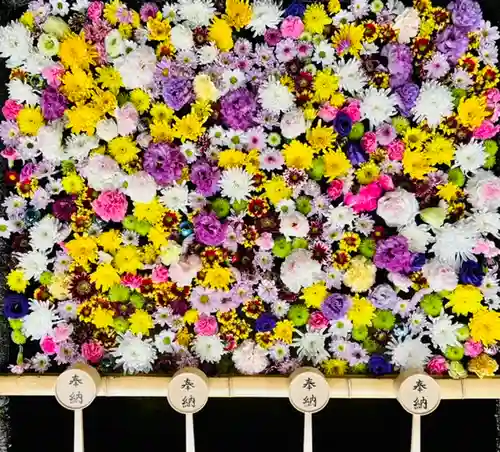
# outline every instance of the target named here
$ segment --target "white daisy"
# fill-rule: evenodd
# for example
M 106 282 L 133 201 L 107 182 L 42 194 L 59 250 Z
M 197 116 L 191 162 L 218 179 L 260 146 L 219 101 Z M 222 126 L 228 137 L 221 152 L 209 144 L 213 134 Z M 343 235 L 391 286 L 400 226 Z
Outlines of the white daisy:
M 52 13 L 58 15 L 62 16 L 66 16 L 68 14 L 69 10 L 69 4 L 64 0 L 49 0 L 50 5 L 51 3 L 52 9 Z
M 390 89 L 377 89 L 373 87 L 368 87 L 361 96 L 361 102 L 360 106 L 361 112 L 363 118 L 369 120 L 371 127 L 376 127 L 384 122 L 397 113 L 395 107 L 397 104 L 397 100 L 394 94 L 391 94 Z
M 84 134 L 78 135 L 73 134 L 66 139 L 65 146 L 65 152 L 69 159 L 78 161 L 82 160 L 87 157 L 91 150 L 96 149 L 99 145 L 99 140 L 94 136 L 89 136 Z
M 325 40 L 321 40 L 315 47 L 313 56 L 312 61 L 317 64 L 321 64 L 325 67 L 329 66 L 333 64 L 335 60 L 335 56 L 336 52 L 331 43 Z
M 230 168 L 222 172 L 219 182 L 221 189 L 222 195 L 228 197 L 232 202 L 245 200 L 249 198 L 250 194 L 254 187 L 252 177 L 247 171 L 241 168 Z
M 272 0 L 257 0 L 252 3 L 252 18 L 249 25 L 247 27 L 253 31 L 254 36 L 263 35 L 267 28 L 276 28 L 280 21 L 283 11 L 280 5 L 273 3 Z
M 259 100 L 263 108 L 272 113 L 278 114 L 281 112 L 285 112 L 291 109 L 294 104 L 294 96 L 286 86 L 282 85 L 279 81 L 274 80 L 270 80 L 259 88 Z
M 78 313 L 77 308 L 78 310 L 78 305 L 75 301 L 69 300 L 68 300 L 57 303 L 57 312 L 61 319 L 66 320 L 76 320 Z
M 126 177 L 126 187 L 124 190 L 125 194 L 130 197 L 132 201 L 144 203 L 151 202 L 156 195 L 158 187 L 153 177 L 144 171 L 140 171 Z
M 284 318 L 288 312 L 290 308 L 290 304 L 284 300 L 279 300 L 278 298 L 271 306 L 271 310 L 274 315 L 279 319 Z
M 195 142 L 187 141 L 183 143 L 182 143 L 180 147 L 180 149 L 181 153 L 185 156 L 186 160 L 188 163 L 192 163 L 196 161 L 197 159 L 201 154 Z
M 441 120 L 446 117 L 451 115 L 454 109 L 452 93 L 448 88 L 435 81 L 425 81 L 422 86 L 415 106 L 412 111 L 415 120 L 419 123 L 426 120 L 430 127 L 435 127 L 440 124 Z
M 472 85 L 473 81 L 471 77 L 467 71 L 461 68 L 456 68 L 452 76 L 452 80 L 454 87 L 461 89 L 466 89 Z
M 290 349 L 289 345 L 281 341 L 276 341 L 273 346 L 269 348 L 269 354 L 271 359 L 276 362 L 280 362 L 288 358 L 290 354 Z
M 339 79 L 339 86 L 341 89 L 353 94 L 361 92 L 366 84 L 367 80 L 365 73 L 358 59 L 352 58 L 346 61 L 341 59 L 338 63 L 334 64 L 334 71 Z
M 346 317 L 332 321 L 330 327 L 328 331 L 332 337 L 341 338 L 345 338 L 349 335 L 353 328 L 352 322 Z
M 35 354 L 35 356 L 30 360 L 31 362 L 31 369 L 39 373 L 43 373 L 47 371 L 49 369 L 50 365 L 50 357 L 47 355 L 39 352 Z
M 222 74 L 222 83 L 224 92 L 235 90 L 242 86 L 246 83 L 246 77 L 244 72 L 239 69 L 231 69 L 225 70 Z
M 215 363 L 219 363 L 224 353 L 224 346 L 222 342 L 219 337 L 215 335 L 216 336 L 198 336 L 193 340 L 192 344 L 192 348 L 194 355 L 198 357 L 202 362 Z
M 456 165 L 463 169 L 464 171 L 469 172 L 473 172 L 483 166 L 485 162 L 487 156 L 484 150 L 484 144 L 480 141 L 472 140 L 467 144 L 462 144 L 457 147 L 455 155 L 455 159 Z
M 117 339 L 118 345 L 110 354 L 115 357 L 117 365 L 123 366 L 124 373 L 133 374 L 141 372 L 146 373 L 150 372 L 152 369 L 152 364 L 157 357 L 157 353 L 153 345 L 152 339 L 143 339 L 141 334 L 135 336 L 132 332 L 128 331 L 123 335 L 119 335 Z
M 155 336 L 155 346 L 160 353 L 176 353 L 180 348 L 179 344 L 177 344 L 175 340 L 176 338 L 176 333 L 172 331 L 164 330 Z

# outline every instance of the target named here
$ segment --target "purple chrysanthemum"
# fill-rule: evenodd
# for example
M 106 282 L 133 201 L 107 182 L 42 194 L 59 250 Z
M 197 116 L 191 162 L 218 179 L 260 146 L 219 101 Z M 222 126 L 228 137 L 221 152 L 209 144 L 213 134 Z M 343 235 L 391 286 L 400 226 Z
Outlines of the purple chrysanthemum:
M 192 81 L 184 77 L 167 77 L 163 84 L 163 98 L 168 106 L 176 111 L 182 109 L 187 103 L 192 101 L 194 97 L 192 85 Z
M 468 35 L 463 30 L 456 27 L 449 27 L 437 35 L 436 42 L 437 49 L 445 55 L 451 63 L 456 64 L 462 55 L 464 55 L 467 50 L 469 43 Z
M 380 240 L 377 244 L 377 248 L 374 260 L 375 265 L 380 268 L 385 269 L 391 272 L 407 272 L 411 269 L 412 255 L 408 248 L 408 240 L 403 236 L 395 236 L 387 238 L 386 240 Z
M 157 183 L 164 186 L 170 184 L 180 178 L 182 171 L 186 164 L 185 158 L 178 148 L 172 146 L 166 143 L 158 143 L 154 144 L 151 144 L 145 153 L 143 165 L 144 170 L 154 178 Z
M 323 302 L 321 306 L 321 310 L 324 316 L 329 320 L 337 320 L 345 316 L 349 307 L 348 299 L 343 295 L 338 293 L 334 293 L 326 298 Z
M 223 97 L 221 101 L 221 115 L 224 123 L 231 128 L 245 131 L 255 125 L 253 118 L 257 108 L 255 97 L 247 88 L 239 88 Z
M 43 115 L 46 120 L 53 120 L 61 118 L 63 116 L 67 106 L 67 98 L 61 93 L 56 89 L 52 87 L 47 87 L 44 91 L 41 98 L 41 106 Z
M 208 197 L 213 195 L 219 190 L 218 183 L 220 176 L 220 172 L 215 168 L 210 165 L 206 162 L 198 162 L 192 166 L 190 177 L 192 182 L 196 185 L 196 190 L 201 194 Z

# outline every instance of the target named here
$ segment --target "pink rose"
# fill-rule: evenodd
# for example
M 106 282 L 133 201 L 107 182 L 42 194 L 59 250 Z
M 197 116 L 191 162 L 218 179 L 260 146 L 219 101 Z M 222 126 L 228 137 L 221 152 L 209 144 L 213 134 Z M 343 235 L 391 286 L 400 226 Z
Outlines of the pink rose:
M 321 311 L 314 311 L 310 316 L 308 322 L 309 326 L 313 329 L 321 329 L 327 327 L 329 323 L 328 319 L 327 319 Z
M 118 191 L 104 191 L 99 196 L 92 204 L 92 206 L 99 217 L 106 221 L 110 221 L 121 222 L 124 218 L 126 214 L 128 206 L 128 202 L 126 196 L 122 193 Z
M 263 232 L 259 237 L 256 242 L 257 245 L 263 250 L 268 250 L 272 249 L 274 245 L 274 241 L 272 237 L 272 234 L 268 232 Z
M 482 124 L 477 128 L 473 131 L 473 137 L 483 140 L 490 139 L 496 136 L 500 130 L 500 126 L 495 126 L 492 122 L 488 120 L 484 120 Z
M 204 336 L 210 336 L 216 334 L 218 329 L 217 325 L 217 321 L 215 317 L 207 315 L 202 314 L 196 322 L 194 328 L 195 332 L 199 335 Z
M 50 87 L 57 88 L 61 85 L 61 78 L 65 71 L 64 67 L 58 63 L 54 65 L 47 67 L 42 70 L 42 75 L 47 81 Z
M 361 119 L 360 105 L 359 101 L 355 100 L 351 101 L 349 104 L 341 110 L 343 112 L 347 114 L 353 122 L 357 122 Z
M 304 29 L 304 25 L 300 17 L 293 16 L 289 16 L 284 19 L 281 25 L 281 32 L 283 37 L 297 39 L 303 33 Z
M 8 99 L 4 104 L 2 108 L 2 112 L 4 116 L 7 120 L 15 120 L 20 111 L 24 108 L 19 104 L 15 101 L 11 99 Z
M 335 107 L 329 104 L 330 103 L 325 103 L 321 108 L 318 113 L 318 117 L 326 122 L 330 122 L 334 120 L 339 110 Z
M 84 358 L 89 362 L 95 364 L 99 363 L 102 358 L 104 354 L 104 349 L 102 345 L 96 342 L 85 342 L 81 348 L 81 352 Z
M 382 190 L 378 183 L 377 182 L 373 182 L 360 188 L 359 193 L 360 196 L 366 198 L 373 198 L 378 199 L 382 194 Z
M 136 132 L 139 119 L 138 113 L 132 103 L 127 103 L 123 107 L 115 109 L 115 115 L 117 123 L 119 135 L 124 136 L 130 135 Z
M 129 288 L 133 289 L 137 289 L 141 287 L 143 280 L 142 276 L 131 274 L 132 273 L 128 273 L 124 275 L 123 274 L 121 281 L 122 284 Z
M 394 190 L 395 187 L 392 179 L 390 175 L 384 174 L 382 174 L 377 180 L 377 182 L 382 189 L 386 191 L 390 191 Z
M 158 265 L 153 269 L 151 277 L 153 282 L 156 283 L 160 283 L 167 282 L 168 280 L 169 274 L 168 270 L 165 266 L 161 265 Z
M 343 188 L 344 184 L 342 180 L 336 179 L 330 183 L 330 184 L 327 191 L 329 197 L 333 200 L 337 199 L 341 196 L 343 192 Z
M 376 151 L 377 147 L 377 138 L 375 133 L 373 132 L 366 132 L 362 138 L 361 141 L 361 145 L 364 150 L 369 153 L 372 153 Z
M 58 353 L 59 347 L 54 338 L 50 336 L 46 336 L 40 341 L 40 346 L 44 354 L 51 355 Z
M 91 21 L 96 21 L 101 17 L 104 7 L 104 3 L 100 1 L 93 1 L 95 2 L 91 2 L 88 8 L 87 13 L 88 16 Z
M 54 339 L 56 343 L 60 343 L 68 340 L 73 332 L 74 327 L 72 326 L 74 325 L 63 323 L 59 323 L 54 329 L 53 333 L 54 335 Z
M 404 152 L 405 150 L 405 146 L 403 142 L 399 140 L 394 140 L 387 146 L 387 150 L 389 159 L 393 160 L 400 161 L 403 159 Z
M 428 362 L 427 366 L 427 370 L 429 374 L 434 375 L 442 375 L 447 372 L 448 368 L 448 364 L 446 360 L 443 356 L 435 356 Z
M 464 344 L 464 351 L 465 355 L 469 357 L 474 358 L 480 355 L 483 351 L 483 346 L 480 342 L 476 342 L 471 339 L 468 339 Z

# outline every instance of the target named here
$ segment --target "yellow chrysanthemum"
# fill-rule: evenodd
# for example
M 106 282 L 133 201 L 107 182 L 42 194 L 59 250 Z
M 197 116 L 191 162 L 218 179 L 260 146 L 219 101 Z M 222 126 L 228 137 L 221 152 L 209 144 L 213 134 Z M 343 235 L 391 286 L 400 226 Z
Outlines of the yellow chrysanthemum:
M 195 93 L 197 99 L 201 101 L 209 101 L 211 102 L 216 101 L 219 96 L 219 91 L 209 76 L 205 74 L 200 74 L 195 77 L 193 84 L 193 89 Z
M 7 277 L 7 284 L 10 290 L 20 293 L 23 293 L 29 285 L 29 280 L 27 280 L 25 276 L 23 271 L 19 269 L 10 272 Z
M 238 31 L 243 28 L 249 24 L 252 18 L 252 9 L 249 4 L 248 0 L 226 0 L 226 14 L 223 16 L 229 25 L 233 27 Z
M 314 150 L 320 151 L 324 151 L 330 148 L 332 145 L 336 136 L 333 127 L 328 127 L 322 126 L 321 120 L 317 126 L 308 130 L 306 136 L 308 143 L 312 146 Z
M 96 89 L 96 93 L 94 98 L 92 100 L 94 108 L 96 108 L 99 112 L 102 117 L 108 113 L 113 114 L 118 104 L 116 96 L 110 91 L 104 91 L 100 89 Z
M 148 19 L 147 26 L 149 32 L 149 36 L 148 36 L 150 40 L 163 41 L 169 39 L 170 35 L 171 28 L 170 24 L 168 20 L 162 20 L 161 13 L 157 13 L 157 17 Z
M 197 116 L 192 113 L 190 113 L 181 118 L 176 118 L 174 129 L 175 136 L 183 142 L 187 140 L 193 141 L 197 141 L 206 130 Z
M 24 107 L 19 113 L 17 117 L 17 121 L 21 132 L 26 135 L 35 136 L 44 123 L 44 119 L 40 107 Z
M 444 307 L 451 307 L 453 313 L 460 315 L 467 315 L 470 313 L 474 314 L 484 307 L 481 304 L 483 297 L 481 290 L 477 287 L 472 285 L 465 285 L 459 284 L 447 297 L 449 301 Z
M 134 89 L 130 94 L 130 100 L 133 104 L 139 113 L 145 113 L 149 109 L 150 105 L 150 96 L 144 91 L 140 89 Z
M 322 34 L 326 25 L 332 24 L 332 21 L 325 10 L 324 6 L 321 4 L 309 4 L 304 13 L 303 20 L 306 31 L 310 33 L 317 34 Z
M 215 17 L 212 23 L 209 28 L 209 32 L 208 36 L 209 40 L 214 42 L 217 47 L 223 52 L 226 52 L 232 49 L 234 44 L 232 36 L 232 30 L 230 25 L 226 20 Z
M 454 158 L 455 152 L 455 148 L 452 141 L 440 135 L 436 135 L 426 146 L 426 155 L 431 165 L 441 164 L 450 165 Z
M 105 309 L 99 305 L 92 313 L 91 318 L 91 323 L 95 325 L 99 329 L 105 329 L 113 326 L 113 311 L 109 309 Z
M 358 255 L 351 260 L 349 266 L 344 275 L 343 283 L 353 291 L 358 293 L 365 292 L 371 288 L 375 282 L 376 272 L 376 266 L 369 260 L 362 256 Z
M 130 325 L 129 330 L 134 334 L 141 334 L 145 336 L 149 335 L 150 329 L 152 329 L 154 326 L 153 320 L 150 314 L 144 310 L 138 308 L 129 318 Z
M 339 0 L 329 0 L 328 5 L 328 11 L 329 13 L 334 15 L 341 11 L 341 6 Z
M 66 111 L 68 122 L 67 127 L 71 128 L 72 132 L 76 134 L 85 133 L 90 136 L 94 136 L 97 122 L 101 119 L 101 115 L 98 109 L 91 105 L 80 105 Z
M 314 149 L 310 146 L 297 140 L 292 140 L 289 144 L 285 145 L 283 151 L 283 155 L 285 159 L 286 165 L 289 167 L 308 170 L 307 169 L 311 168 L 314 155 Z
M 106 66 L 108 67 L 100 67 L 95 70 L 99 75 L 96 81 L 104 88 L 108 89 L 114 93 L 117 94 L 119 90 L 123 85 L 121 75 L 117 70 L 112 67 Z
M 120 247 L 115 255 L 114 260 L 114 265 L 120 274 L 123 273 L 130 273 L 135 274 L 137 270 L 141 269 L 143 265 L 141 261 L 139 252 L 136 246 L 132 245 Z
M 85 189 L 85 184 L 83 178 L 78 175 L 79 174 L 74 173 L 64 177 L 62 180 L 62 185 L 65 191 L 69 194 L 75 194 L 79 193 Z
M 360 51 L 362 50 L 362 42 L 364 31 L 363 25 L 354 25 L 351 23 L 340 25 L 340 30 L 336 33 L 332 39 L 333 46 L 335 47 L 339 55 L 343 55 L 347 52 L 358 57 Z
M 486 347 L 493 344 L 500 339 L 500 313 L 494 311 L 482 310 L 478 310 L 469 322 L 469 327 L 472 339 L 478 342 L 482 342 Z
M 160 122 L 164 121 L 167 122 L 173 118 L 174 114 L 174 110 L 173 110 L 163 103 L 155 103 L 151 108 L 150 113 L 154 121 Z
M 319 309 L 322 303 L 328 295 L 328 291 L 324 282 L 319 282 L 303 289 L 303 293 L 300 298 L 304 300 L 306 306 L 313 308 Z
M 99 265 L 95 271 L 91 275 L 90 280 L 95 284 L 96 288 L 103 291 L 107 291 L 113 286 L 120 283 L 120 277 L 117 271 L 110 263 L 104 263 Z
M 140 220 L 145 220 L 152 224 L 159 222 L 163 217 L 166 210 L 164 206 L 161 204 L 157 198 L 147 203 L 134 202 L 134 209 L 133 214 Z
M 460 188 L 457 186 L 452 182 L 449 182 L 444 185 L 439 185 L 438 188 L 438 196 L 447 201 L 448 203 L 456 199 L 461 192 Z
M 325 172 L 325 176 L 331 181 L 339 177 L 346 175 L 351 167 L 351 163 L 343 151 L 338 150 L 336 151 L 330 151 L 324 154 Z
M 156 143 L 161 142 L 170 142 L 174 140 L 175 135 L 174 131 L 168 122 L 164 121 L 153 121 L 150 125 L 150 132 L 154 142 Z
M 85 40 L 84 34 L 83 33 L 79 35 L 70 35 L 60 43 L 59 56 L 62 64 L 66 67 L 88 69 L 91 65 L 95 65 L 98 53 L 94 46 Z
M 122 240 L 120 231 L 112 229 L 100 234 L 97 238 L 97 242 L 100 247 L 106 252 L 114 252 L 121 246 Z
M 352 322 L 355 327 L 360 326 L 370 326 L 375 315 L 375 307 L 367 298 L 356 295 L 352 300 L 352 304 L 347 313 L 347 316 Z
M 468 97 L 463 97 L 460 101 L 458 108 L 458 115 L 457 115 L 459 123 L 468 128 L 474 129 L 480 126 L 483 121 L 489 114 L 486 109 L 486 103 L 485 99 L 477 96 L 472 96 Z
M 481 353 L 480 355 L 470 360 L 467 367 L 469 371 L 474 373 L 480 378 L 489 377 L 493 377 L 498 370 L 499 366 L 497 361 L 493 358 L 485 353 Z
M 117 14 L 119 9 L 124 8 L 125 8 L 125 5 L 123 4 L 118 0 L 113 0 L 110 2 L 105 4 L 104 11 L 103 15 L 106 20 L 113 25 L 115 25 L 118 21 L 118 16 Z
M 419 128 L 408 128 L 405 132 L 403 139 L 404 144 L 411 149 L 416 150 L 421 150 L 429 137 L 429 134 L 423 130 Z
M 422 152 L 418 151 L 414 151 L 406 150 L 404 154 L 402 162 L 403 162 L 404 172 L 414 179 L 421 180 L 430 172 L 434 170 L 428 159 L 426 154 Z
M 230 283 L 232 282 L 234 278 L 232 273 L 229 268 L 223 267 L 216 265 L 205 270 L 205 276 L 203 281 L 203 285 L 207 286 L 213 289 L 228 291 Z
M 156 249 L 159 249 L 166 245 L 168 241 L 167 236 L 167 235 L 164 230 L 157 227 L 153 227 L 149 230 L 148 235 L 148 239 Z
M 291 344 L 293 340 L 293 335 L 294 327 L 293 323 L 289 320 L 282 320 L 278 321 L 274 329 L 274 334 L 276 338 L 288 344 Z
M 276 205 L 281 201 L 285 199 L 289 199 L 292 194 L 292 190 L 286 183 L 285 179 L 281 176 L 275 176 L 270 180 L 266 181 L 263 185 L 264 191 L 265 189 L 265 194 L 272 204 Z
M 123 137 L 117 137 L 112 140 L 108 143 L 108 151 L 114 158 L 119 164 L 126 164 L 131 162 L 136 159 L 139 149 L 131 137 L 127 136 Z
M 66 244 L 66 248 L 71 258 L 77 263 L 81 265 L 85 265 L 89 262 L 95 262 L 97 258 L 97 254 L 98 248 L 96 242 L 93 238 L 85 236 L 77 236 Z
M 327 378 L 335 377 L 339 377 L 344 376 L 346 372 L 348 367 L 348 363 L 346 360 L 338 359 L 332 359 L 334 358 L 326 360 L 321 363 L 321 367 L 324 373 Z
M 369 184 L 378 178 L 380 173 L 380 169 L 376 163 L 372 161 L 370 161 L 360 165 L 360 166 L 356 171 L 356 177 L 359 183 L 365 185 Z
M 338 89 L 338 77 L 329 69 L 325 69 L 316 73 L 314 77 L 314 85 L 315 99 L 321 102 L 329 100 L 332 96 Z
M 225 150 L 220 152 L 218 156 L 218 166 L 224 168 L 243 167 L 247 158 L 245 153 L 241 151 L 229 149 L 230 150 Z
M 61 90 L 71 102 L 76 102 L 76 103 L 84 101 L 88 99 L 92 96 L 92 91 L 95 87 L 94 81 L 91 75 L 87 72 L 80 68 L 77 67 L 72 69 L 72 71 L 68 71 L 61 77 L 62 85 Z

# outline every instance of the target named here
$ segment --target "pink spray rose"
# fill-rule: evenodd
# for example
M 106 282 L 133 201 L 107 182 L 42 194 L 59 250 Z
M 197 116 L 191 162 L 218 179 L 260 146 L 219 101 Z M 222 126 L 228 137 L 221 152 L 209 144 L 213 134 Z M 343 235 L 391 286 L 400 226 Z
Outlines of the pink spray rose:
M 387 146 L 387 150 L 389 159 L 399 161 L 401 161 L 403 158 L 405 147 L 403 142 L 399 140 L 394 140 Z
M 379 185 L 383 190 L 388 191 L 394 190 L 395 187 L 392 179 L 390 175 L 386 174 L 381 174 L 377 180 L 378 185 Z
M 289 16 L 285 18 L 281 25 L 281 32 L 283 37 L 297 39 L 303 33 L 304 29 L 304 25 L 300 17 L 293 16 Z
M 207 315 L 202 314 L 196 322 L 194 328 L 195 332 L 199 335 L 204 336 L 209 336 L 213 335 L 217 333 L 217 321 L 215 317 Z
M 57 88 L 61 85 L 61 78 L 65 71 L 64 67 L 58 63 L 54 65 L 47 67 L 42 70 L 42 75 L 47 81 L 50 87 Z
M 102 345 L 96 342 L 85 342 L 81 348 L 81 352 L 84 358 L 89 362 L 95 364 L 99 363 L 102 358 L 104 353 L 104 349 Z
M 334 180 L 333 180 L 328 188 L 327 192 L 329 197 L 333 200 L 337 199 L 341 196 L 343 192 L 343 188 L 344 184 L 342 180 L 336 179 Z
M 51 355 L 58 353 L 59 347 L 54 338 L 50 336 L 45 336 L 40 342 L 40 346 L 44 354 Z
M 24 108 L 19 104 L 15 101 L 11 99 L 8 99 L 4 104 L 2 108 L 2 113 L 7 120 L 15 120 L 20 111 Z
M 53 332 L 56 343 L 60 343 L 68 340 L 73 332 L 74 327 L 72 326 L 74 325 L 64 323 L 60 323 L 55 327 Z
M 165 266 L 161 265 L 157 265 L 152 271 L 152 273 L 151 278 L 154 283 L 160 283 L 167 282 L 168 280 L 169 274 L 168 270 Z
M 352 100 L 354 101 L 349 102 L 349 104 L 341 110 L 343 112 L 347 114 L 353 122 L 357 122 L 360 120 L 361 116 L 360 106 L 360 102 L 356 100 Z
M 482 124 L 477 128 L 473 131 L 473 137 L 483 140 L 490 139 L 496 136 L 500 130 L 500 126 L 496 126 L 489 120 L 484 120 Z
M 263 232 L 259 237 L 256 242 L 257 245 L 263 250 L 268 250 L 272 249 L 274 245 L 274 241 L 272 237 L 272 234 L 268 232 Z
M 369 153 L 372 153 L 376 151 L 377 147 L 377 138 L 375 133 L 373 132 L 366 132 L 362 138 L 361 141 L 361 145 L 364 150 Z
M 99 196 L 92 204 L 92 206 L 99 217 L 106 221 L 110 221 L 121 222 L 124 218 L 126 214 L 128 206 L 128 202 L 126 196 L 122 193 L 118 191 L 104 191 Z

